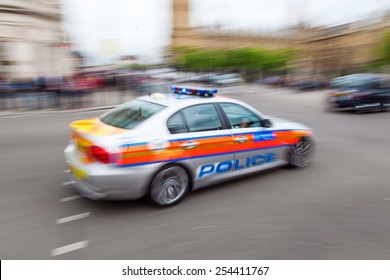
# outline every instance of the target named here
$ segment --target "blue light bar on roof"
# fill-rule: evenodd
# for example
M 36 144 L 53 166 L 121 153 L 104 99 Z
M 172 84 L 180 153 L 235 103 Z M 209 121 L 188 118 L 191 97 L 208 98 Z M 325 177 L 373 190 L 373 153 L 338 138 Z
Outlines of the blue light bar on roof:
M 215 89 L 199 89 L 187 87 L 172 86 L 171 90 L 175 93 L 182 94 L 192 95 L 210 97 L 208 96 L 212 96 L 217 93 L 217 90 Z

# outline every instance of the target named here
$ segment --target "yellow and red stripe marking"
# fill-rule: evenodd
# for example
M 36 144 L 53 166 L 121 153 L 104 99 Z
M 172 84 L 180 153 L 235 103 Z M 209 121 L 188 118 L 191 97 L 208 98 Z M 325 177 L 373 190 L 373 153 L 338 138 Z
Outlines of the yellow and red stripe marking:
M 150 150 L 147 144 L 130 146 L 122 149 L 122 157 L 117 161 L 118 165 L 127 165 L 147 163 L 166 161 L 172 161 L 184 158 L 198 157 L 206 155 L 234 152 L 234 143 L 231 136 L 219 136 L 221 137 L 200 138 L 186 139 L 174 141 L 170 141 L 168 147 L 162 150 Z M 181 146 L 188 141 L 195 141 L 199 143 L 199 145 L 192 149 L 187 149 Z
M 204 137 L 173 140 L 169 142 L 168 146 L 164 149 L 160 150 L 151 150 L 147 143 L 125 145 L 121 150 L 120 156 L 117 161 L 117 165 L 122 166 L 126 166 L 147 164 L 159 162 L 166 162 L 182 160 L 190 158 L 202 157 L 240 152 L 260 149 L 264 149 L 283 146 L 293 145 L 298 142 L 301 137 L 313 134 L 308 130 L 284 130 L 280 131 L 269 132 L 274 135 L 273 139 L 267 140 L 257 140 L 254 133 L 238 134 L 240 136 L 248 137 L 248 141 L 244 143 L 234 143 L 231 135 L 211 137 Z M 190 149 L 185 149 L 182 145 L 188 141 L 195 141 L 199 143 L 197 147 Z

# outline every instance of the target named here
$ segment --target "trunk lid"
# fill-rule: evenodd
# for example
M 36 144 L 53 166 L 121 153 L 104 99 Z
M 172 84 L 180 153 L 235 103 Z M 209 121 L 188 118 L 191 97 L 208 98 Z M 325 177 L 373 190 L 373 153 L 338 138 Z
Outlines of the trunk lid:
M 75 121 L 70 124 L 71 132 L 71 137 L 76 147 L 80 160 L 84 163 L 89 163 L 96 162 L 96 159 L 91 152 L 91 147 L 96 146 L 104 148 L 110 152 L 114 152 L 112 145 L 113 141 L 109 140 L 114 136 L 126 133 L 128 130 L 123 129 L 111 126 L 102 122 L 97 118 L 93 118 L 91 119 L 87 119 Z

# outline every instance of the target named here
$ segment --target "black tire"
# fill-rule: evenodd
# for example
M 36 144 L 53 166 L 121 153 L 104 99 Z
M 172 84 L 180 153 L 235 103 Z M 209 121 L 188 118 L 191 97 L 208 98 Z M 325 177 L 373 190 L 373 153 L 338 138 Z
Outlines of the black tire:
M 311 137 L 305 136 L 300 139 L 300 141 L 293 145 L 290 150 L 288 156 L 289 166 L 292 167 L 296 168 L 297 167 L 302 168 L 307 166 L 310 164 L 313 157 L 315 148 L 313 139 Z
M 382 102 L 381 105 L 381 111 L 384 112 L 388 112 L 390 110 L 390 106 L 387 104 L 390 104 L 390 102 L 386 103 Z
M 190 183 L 189 178 L 187 171 L 183 168 L 177 165 L 168 165 L 161 169 L 154 177 L 150 185 L 148 195 L 149 200 L 155 204 L 162 207 L 172 206 L 178 203 L 186 196 L 188 192 L 190 187 Z

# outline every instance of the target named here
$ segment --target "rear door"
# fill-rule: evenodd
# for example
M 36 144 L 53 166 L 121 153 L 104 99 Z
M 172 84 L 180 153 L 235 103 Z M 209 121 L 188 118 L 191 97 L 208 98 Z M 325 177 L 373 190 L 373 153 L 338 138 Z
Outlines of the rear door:
M 176 154 L 174 160 L 178 161 L 187 166 L 192 173 L 195 188 L 203 186 L 212 182 L 230 175 L 233 169 L 234 151 L 234 140 L 221 115 L 218 111 L 214 103 L 208 103 L 204 104 L 193 105 L 180 110 L 167 119 L 167 127 L 171 134 L 170 137 L 171 146 L 175 147 Z

